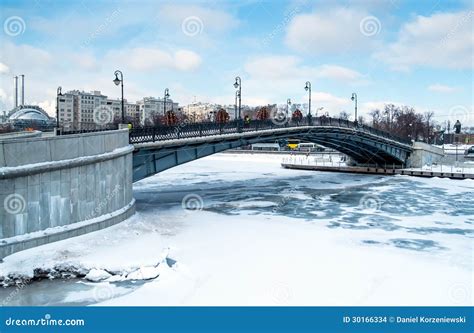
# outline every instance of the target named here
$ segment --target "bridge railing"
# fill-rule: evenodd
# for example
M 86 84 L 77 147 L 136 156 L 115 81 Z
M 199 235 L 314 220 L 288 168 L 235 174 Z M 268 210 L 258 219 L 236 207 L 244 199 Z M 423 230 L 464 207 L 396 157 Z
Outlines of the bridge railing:
M 322 117 L 305 117 L 298 119 L 271 119 L 246 121 L 242 120 L 233 120 L 225 123 L 209 122 L 192 123 L 184 122 L 173 125 L 159 125 L 151 127 L 134 128 L 130 130 L 130 143 L 139 143 L 178 139 L 237 133 L 276 129 L 281 128 L 317 126 L 328 126 L 348 128 L 390 139 L 407 144 L 412 144 L 408 139 L 400 138 L 389 133 L 355 122 L 344 119 L 327 117 Z

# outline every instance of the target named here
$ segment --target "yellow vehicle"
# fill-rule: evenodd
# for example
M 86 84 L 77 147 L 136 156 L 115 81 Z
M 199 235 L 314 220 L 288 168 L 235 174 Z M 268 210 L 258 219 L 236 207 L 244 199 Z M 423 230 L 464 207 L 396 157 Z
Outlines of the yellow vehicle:
M 289 139 L 287 145 L 288 148 L 292 150 L 296 150 L 299 146 L 300 142 L 300 140 L 294 139 Z

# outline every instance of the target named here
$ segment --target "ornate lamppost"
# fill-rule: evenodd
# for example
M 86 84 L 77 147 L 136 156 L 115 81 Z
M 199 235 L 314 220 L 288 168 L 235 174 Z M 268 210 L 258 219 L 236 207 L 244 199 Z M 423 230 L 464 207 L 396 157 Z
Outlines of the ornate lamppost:
M 124 124 L 125 124 L 125 116 L 124 101 L 124 97 L 123 78 L 123 73 L 119 70 L 117 70 L 114 72 L 115 78 L 113 81 L 117 87 L 120 83 L 121 85 L 121 123 Z M 120 79 L 119 77 L 120 74 Z
M 356 125 L 358 121 L 357 114 L 357 95 L 355 92 L 353 93 L 352 94 L 351 100 L 355 102 L 355 121 Z
M 56 112 L 56 121 L 57 135 L 59 132 L 60 123 L 59 116 L 59 96 L 62 96 L 62 88 L 60 85 L 57 89 Z
M 167 98 L 169 98 L 170 97 L 169 90 L 167 87 L 164 91 L 164 106 L 163 110 L 165 111 L 163 113 L 166 117 L 166 108 Z
M 238 75 L 235 79 L 234 87 L 237 89 L 238 95 L 238 119 L 241 120 L 241 79 Z

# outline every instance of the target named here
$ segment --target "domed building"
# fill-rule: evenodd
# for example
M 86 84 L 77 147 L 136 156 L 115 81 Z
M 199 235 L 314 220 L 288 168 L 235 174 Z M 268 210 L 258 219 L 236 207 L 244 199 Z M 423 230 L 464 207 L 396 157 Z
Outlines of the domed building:
M 56 123 L 54 118 L 49 117 L 49 116 L 41 107 L 34 105 L 20 105 L 9 112 L 7 118 L 7 122 L 11 124 L 16 130 L 20 130 L 31 129 L 43 131 L 52 131 L 54 128 Z

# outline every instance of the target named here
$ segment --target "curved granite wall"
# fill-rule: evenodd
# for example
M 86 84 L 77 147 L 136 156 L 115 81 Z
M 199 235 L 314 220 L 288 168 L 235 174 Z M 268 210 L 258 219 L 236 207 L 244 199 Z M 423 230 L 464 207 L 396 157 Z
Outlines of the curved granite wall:
M 0 139 L 0 259 L 14 252 L 101 229 L 124 220 L 134 213 L 134 200 L 132 194 L 132 156 L 133 148 L 128 142 L 128 129 L 74 135 L 28 138 Z

